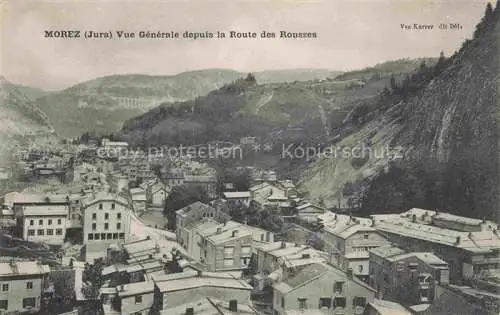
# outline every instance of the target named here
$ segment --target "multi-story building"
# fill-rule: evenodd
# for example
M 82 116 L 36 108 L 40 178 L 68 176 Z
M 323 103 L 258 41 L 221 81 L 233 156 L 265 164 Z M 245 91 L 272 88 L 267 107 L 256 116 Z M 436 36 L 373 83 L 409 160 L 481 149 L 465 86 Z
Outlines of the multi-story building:
M 460 217 L 444 213 L 420 209 L 412 209 L 400 214 L 392 215 L 373 215 L 374 228 L 383 233 L 393 242 L 402 247 L 412 251 L 433 252 L 449 264 L 451 281 L 469 279 L 485 270 L 500 269 L 500 235 L 497 224 L 489 221 Z
M 351 268 L 354 274 L 362 279 L 367 280 L 369 273 L 369 250 L 380 246 L 389 244 L 389 242 L 381 233 L 371 226 L 371 219 L 358 218 L 347 215 L 337 214 L 327 212 L 319 217 L 324 226 L 322 233 L 319 234 L 325 245 L 325 251 L 330 254 L 332 264 L 344 270 Z
M 435 289 L 437 284 L 449 284 L 449 272 L 447 263 L 432 253 L 424 252 L 407 252 L 397 247 L 391 245 L 387 245 L 370 250 L 370 273 L 369 284 L 376 289 L 380 297 L 407 305 L 426 303 L 431 303 L 435 297 Z
M 197 274 L 183 273 L 172 274 L 164 276 L 160 279 L 154 279 L 155 283 L 155 290 L 154 295 L 155 297 L 154 310 L 162 314 L 176 314 L 176 310 L 180 307 L 184 308 L 185 304 L 204 299 L 213 297 L 226 302 L 231 302 L 234 311 L 237 305 L 248 305 L 252 287 L 242 280 L 234 278 L 232 275 L 223 273 L 201 273 Z M 185 311 L 192 307 L 186 307 Z M 228 311 L 227 314 L 233 314 Z M 193 311 L 197 308 L 192 308 Z M 173 312 L 168 312 L 173 309 Z M 216 313 L 221 315 L 221 312 Z
M 200 240 L 199 244 L 200 248 L 200 255 L 203 263 L 208 267 L 209 271 L 217 271 L 240 270 L 248 268 L 252 254 L 253 238 L 253 234 L 249 231 L 243 228 L 241 224 L 230 220 L 228 223 L 209 228 L 203 230 L 199 230 Z
M 40 264 L 36 262 L 17 262 L 13 263 L 0 263 L 0 310 L 4 310 L 8 312 L 36 311 L 40 309 L 42 297 L 49 285 L 48 276 L 50 272 L 49 266 Z
M 131 208 L 126 199 L 120 196 L 102 192 L 95 195 L 92 199 L 86 201 L 83 208 L 84 214 L 84 242 L 87 247 L 87 251 L 94 252 L 101 252 L 104 256 L 109 245 L 122 243 L 128 240 L 130 229 L 130 218 Z
M 130 193 L 132 202 L 133 210 L 137 213 L 141 213 L 145 211 L 146 209 L 146 205 L 147 201 L 146 192 L 145 190 L 139 187 L 135 188 L 130 189 Z
M 176 234 L 177 240 L 185 249 L 189 241 L 188 236 L 190 232 L 189 230 L 186 230 L 186 226 L 189 226 L 196 222 L 200 221 L 204 218 L 209 218 L 214 220 L 218 222 L 223 222 L 229 220 L 230 216 L 226 213 L 221 210 L 212 207 L 201 202 L 196 202 L 176 211 Z
M 284 315 L 290 310 L 299 310 L 305 312 L 312 310 L 321 310 L 326 314 L 363 314 L 366 305 L 374 300 L 375 296 L 375 290 L 360 280 L 353 276 L 351 272 L 346 273 L 330 265 L 323 263 L 315 263 L 301 268 L 290 274 L 281 281 L 273 284 L 273 310 L 275 315 Z
M 69 204 L 55 204 L 53 205 L 27 205 L 22 207 L 22 214 L 18 219 L 22 227 L 23 239 L 33 242 L 43 242 L 48 244 L 59 245 L 64 243 L 68 222 Z

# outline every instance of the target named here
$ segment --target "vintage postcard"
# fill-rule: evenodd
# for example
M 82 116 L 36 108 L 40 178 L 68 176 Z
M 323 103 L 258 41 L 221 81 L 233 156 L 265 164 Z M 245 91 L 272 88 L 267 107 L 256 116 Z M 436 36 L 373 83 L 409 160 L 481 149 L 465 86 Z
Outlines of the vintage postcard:
M 278 315 L 497 315 L 500 311 L 500 2 L 491 0 L 1 0 L 0 13 L 0 314 L 169 315 L 261 314 Z

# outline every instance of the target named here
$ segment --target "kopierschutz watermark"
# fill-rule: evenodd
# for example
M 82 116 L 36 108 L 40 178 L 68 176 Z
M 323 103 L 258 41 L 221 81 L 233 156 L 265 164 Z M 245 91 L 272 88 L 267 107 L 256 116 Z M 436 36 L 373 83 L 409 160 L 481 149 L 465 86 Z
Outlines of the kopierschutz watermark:
M 282 144 L 281 157 L 283 159 L 304 159 L 308 161 L 315 158 L 334 159 L 392 159 L 390 160 L 406 158 L 409 152 L 400 146 L 392 147 L 388 145 L 376 147 L 361 144 L 354 146 L 341 146 L 343 147 L 333 146 L 323 147 L 319 145 L 317 146 L 309 146 L 301 144 Z

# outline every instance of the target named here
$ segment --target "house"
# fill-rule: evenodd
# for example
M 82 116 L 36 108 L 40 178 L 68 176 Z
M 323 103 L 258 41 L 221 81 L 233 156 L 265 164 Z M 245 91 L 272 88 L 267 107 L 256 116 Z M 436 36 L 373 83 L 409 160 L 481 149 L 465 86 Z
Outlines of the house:
M 196 202 L 176 211 L 176 234 L 177 240 L 185 249 L 189 242 L 188 238 L 189 231 L 184 228 L 189 225 L 190 225 L 194 222 L 198 222 L 204 218 L 210 218 L 218 222 L 223 222 L 229 220 L 230 216 L 221 210 L 212 207 L 201 202 Z
M 237 314 L 246 315 L 255 315 L 259 314 L 255 310 L 249 303 L 242 304 L 235 300 L 224 301 L 213 297 L 208 297 L 198 300 L 189 302 L 169 309 L 161 313 L 163 315 L 239 315 Z
M 93 196 L 91 200 L 86 200 L 83 206 L 84 218 L 84 242 L 87 252 L 100 253 L 101 257 L 105 254 L 108 247 L 113 244 L 119 244 L 127 241 L 129 236 L 130 224 L 130 214 L 131 208 L 126 199 L 120 196 L 111 193 L 99 192 Z
M 273 306 L 274 314 L 281 315 L 291 310 L 297 310 L 306 312 L 311 309 L 315 310 L 322 309 L 326 312 L 333 312 L 333 314 L 362 314 L 367 304 L 373 301 L 375 297 L 375 290 L 352 275 L 352 273 L 346 273 L 330 265 L 323 263 L 315 263 L 297 270 L 281 281 L 273 284 Z
M 233 205 L 243 205 L 248 206 L 250 202 L 250 198 L 251 196 L 250 192 L 246 191 L 244 192 L 224 192 L 223 194 L 225 199 Z
M 372 287 L 376 288 L 378 293 L 382 298 L 399 302 L 405 305 L 410 305 L 426 303 L 431 303 L 435 297 L 436 284 L 449 284 L 449 272 L 447 263 L 432 253 L 426 252 L 407 252 L 397 247 L 391 245 L 387 245 L 376 248 L 370 250 L 370 272 L 369 283 Z
M 320 252 L 308 246 L 289 243 L 283 241 L 279 242 L 274 242 L 267 244 L 256 246 L 254 250 L 257 265 L 255 278 L 255 288 L 260 291 L 274 282 L 281 279 L 284 272 L 286 275 L 287 269 L 295 267 L 298 265 L 302 266 L 309 263 L 323 261 L 327 261 L 327 256 Z
M 169 193 L 169 189 L 167 189 L 166 185 L 160 182 L 157 182 L 150 187 L 150 192 L 151 198 L 149 199 L 153 207 L 163 207 L 167 198 Z
M 373 215 L 374 228 L 388 236 L 393 243 L 413 251 L 433 252 L 449 264 L 451 282 L 470 279 L 484 270 L 497 269 L 500 265 L 500 235 L 497 224 L 489 221 L 466 218 L 422 209 L 412 209 L 400 214 L 379 216 Z
M 302 221 L 309 222 L 315 222 L 319 216 L 325 213 L 326 209 L 317 205 L 312 204 L 308 202 L 306 202 L 302 204 L 295 207 L 296 213 L 297 218 Z
M 132 206 L 134 210 L 134 212 L 139 213 L 146 211 L 146 204 L 147 200 L 146 195 L 146 191 L 139 187 L 135 188 L 130 189 L 131 198 L 132 202 Z
M 42 242 L 54 245 L 63 245 L 66 234 L 66 230 L 68 223 L 68 218 L 69 208 L 68 204 L 54 204 L 52 205 L 27 205 L 22 207 L 22 214 L 18 219 L 18 223 L 22 228 L 22 235 L 24 240 L 34 242 Z
M 117 311 L 124 315 L 149 315 L 154 302 L 154 282 L 150 281 L 143 281 L 141 282 L 131 283 L 123 285 L 117 286 L 117 298 L 112 304 Z
M 376 299 L 372 302 L 368 303 L 368 304 L 363 315 L 412 315 L 412 313 L 404 307 L 398 303 L 390 301 L 384 300 Z
M 189 274 L 184 275 L 184 273 L 167 275 L 160 279 L 155 279 L 155 310 L 164 314 L 173 314 L 168 311 L 172 309 L 177 311 L 179 306 L 186 312 L 185 304 L 194 302 L 208 297 L 213 298 L 221 299 L 226 302 L 233 301 L 232 304 L 241 305 L 248 304 L 252 287 L 242 280 L 234 278 L 232 275 L 223 273 L 201 273 Z
M 278 206 L 286 208 L 291 207 L 292 204 L 286 194 L 286 190 L 282 188 L 277 185 L 272 184 L 268 182 L 264 182 L 250 187 L 249 190 L 251 195 L 250 200 L 254 201 L 263 206 L 267 205 L 271 205 Z
M 239 270 L 248 268 L 252 254 L 253 236 L 251 232 L 242 228 L 240 223 L 230 221 L 214 227 L 198 231 L 200 238 L 200 253 L 202 258 L 202 262 L 207 266 L 209 271 L 220 271 Z
M 40 309 L 42 299 L 46 290 L 49 286 L 48 276 L 50 272 L 49 266 L 40 264 L 36 262 L 13 262 L 11 263 L 0 263 L 0 310 L 4 310 L 8 312 L 36 311 Z
M 389 244 L 389 241 L 378 231 L 373 227 L 371 219 L 353 217 L 348 215 L 338 214 L 327 212 L 319 217 L 323 225 L 322 233 L 318 234 L 325 244 L 325 251 L 330 254 L 330 261 L 333 265 L 337 266 L 345 271 L 350 267 L 354 274 L 362 279 L 367 280 L 369 273 L 369 249 Z

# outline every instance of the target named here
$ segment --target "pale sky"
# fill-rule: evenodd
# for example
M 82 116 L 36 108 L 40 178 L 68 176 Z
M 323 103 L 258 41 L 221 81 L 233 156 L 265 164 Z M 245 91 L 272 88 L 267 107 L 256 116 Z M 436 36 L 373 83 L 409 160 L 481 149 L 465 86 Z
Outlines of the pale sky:
M 227 68 L 246 72 L 275 69 L 308 68 L 321 68 L 335 70 L 345 70 L 361 68 L 385 61 L 409 57 L 437 57 L 442 50 L 447 56 L 458 50 L 465 38 L 470 38 L 485 9 L 487 0 L 392 0 L 242 1 L 235 0 L 221 1 L 159 1 L 144 0 L 126 1 L 55 1 L 5 0 L 0 3 L 2 7 L 1 26 L 0 73 L 12 82 L 51 90 L 65 88 L 77 83 L 105 75 L 134 73 L 164 75 L 206 68 Z M 190 32 L 221 31 L 259 32 L 266 30 L 278 33 L 282 30 L 294 32 L 317 32 L 317 39 L 222 39 L 200 40 L 178 39 L 117 39 L 115 31 L 135 31 L 137 37 L 140 30 Z M 44 38 L 44 30 L 69 30 L 113 32 L 113 39 L 64 39 Z M 434 24 L 434 30 L 401 30 L 401 23 Z M 463 28 L 459 30 L 441 30 L 436 27 L 441 23 L 460 23 Z

